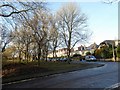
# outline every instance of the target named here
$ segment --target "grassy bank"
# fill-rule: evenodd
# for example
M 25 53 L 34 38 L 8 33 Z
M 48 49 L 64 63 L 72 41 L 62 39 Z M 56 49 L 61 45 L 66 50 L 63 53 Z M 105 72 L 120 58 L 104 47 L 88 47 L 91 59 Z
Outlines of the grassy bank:
M 28 63 L 12 63 L 4 64 L 3 67 L 3 78 L 2 76 L 3 80 L 2 78 L 3 83 L 6 83 L 20 80 L 32 78 L 37 77 L 49 76 L 49 75 L 61 73 L 67 72 L 75 70 L 80 70 L 84 69 L 91 68 L 98 66 L 102 66 L 99 64 L 95 64 L 91 63 L 93 64 L 85 63 L 73 63 L 69 64 L 66 62 L 41 62 L 39 67 L 37 64 L 37 62 L 30 62 Z

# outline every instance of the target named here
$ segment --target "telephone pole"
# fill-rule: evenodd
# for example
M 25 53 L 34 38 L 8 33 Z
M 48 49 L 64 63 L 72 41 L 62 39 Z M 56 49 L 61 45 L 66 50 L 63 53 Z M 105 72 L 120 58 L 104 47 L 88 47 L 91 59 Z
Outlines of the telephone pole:
M 113 61 L 116 61 L 115 58 L 114 46 L 113 44 L 112 44 L 113 56 Z

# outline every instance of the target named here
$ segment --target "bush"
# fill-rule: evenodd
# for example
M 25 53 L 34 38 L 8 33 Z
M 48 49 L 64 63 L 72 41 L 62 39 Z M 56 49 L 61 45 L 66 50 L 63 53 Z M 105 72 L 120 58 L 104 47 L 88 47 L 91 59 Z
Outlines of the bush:
M 96 58 L 99 58 L 97 59 L 102 58 L 108 59 L 106 58 L 112 58 L 113 56 L 113 52 L 111 47 L 105 46 L 99 49 L 96 49 L 94 54 Z
M 74 54 L 73 57 L 81 57 L 81 55 L 79 54 Z
M 86 55 L 91 55 L 91 53 L 90 52 L 86 52 Z
M 118 46 L 117 49 L 117 57 L 120 58 L 120 46 Z

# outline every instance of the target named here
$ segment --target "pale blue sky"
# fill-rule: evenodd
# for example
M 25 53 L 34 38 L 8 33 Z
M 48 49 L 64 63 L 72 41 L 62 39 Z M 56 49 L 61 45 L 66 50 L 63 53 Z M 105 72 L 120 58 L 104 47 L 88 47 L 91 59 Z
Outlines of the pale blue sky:
M 85 45 L 90 45 L 92 43 L 96 42 L 98 44 L 103 41 L 106 40 L 113 40 L 118 38 L 118 5 L 117 3 L 111 4 L 105 4 L 101 2 L 77 2 L 77 3 L 80 7 L 82 11 L 82 12 L 86 14 L 88 18 L 88 22 L 89 28 L 93 33 L 93 34 L 90 40 L 88 41 L 90 42 Z M 49 9 L 50 7 L 52 11 L 55 12 L 57 11 L 55 10 L 58 10 L 64 2 L 49 2 Z

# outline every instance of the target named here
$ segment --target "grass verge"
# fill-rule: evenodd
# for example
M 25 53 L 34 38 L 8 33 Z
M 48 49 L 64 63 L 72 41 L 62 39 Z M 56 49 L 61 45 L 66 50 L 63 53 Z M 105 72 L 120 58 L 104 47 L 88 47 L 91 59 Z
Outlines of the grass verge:
M 30 62 L 31 63 L 23 64 L 17 63 L 5 65 L 3 66 L 3 70 L 8 69 L 8 67 L 10 71 L 10 68 L 14 68 L 14 71 L 8 74 L 3 76 L 2 78 L 2 82 L 3 84 L 16 81 L 27 79 L 41 77 L 47 76 L 55 74 L 63 73 L 77 70 L 81 70 L 91 68 L 103 66 L 103 64 L 87 63 L 73 63 L 69 64 L 66 62 L 41 62 L 39 67 L 34 61 L 34 63 Z

